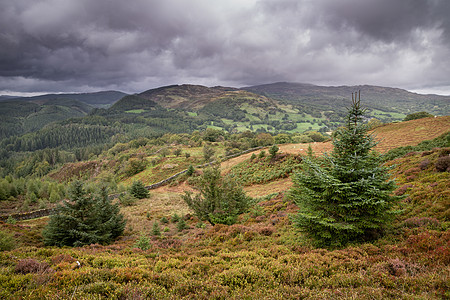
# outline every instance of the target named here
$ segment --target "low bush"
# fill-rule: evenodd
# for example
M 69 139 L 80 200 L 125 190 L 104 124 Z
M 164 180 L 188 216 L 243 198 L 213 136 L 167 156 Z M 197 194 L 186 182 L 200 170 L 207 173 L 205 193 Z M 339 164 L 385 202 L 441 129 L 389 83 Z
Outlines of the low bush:
M 0 251 L 7 251 L 11 250 L 15 248 L 15 241 L 12 235 L 3 231 L 0 230 Z
M 29 258 L 27 259 L 23 259 L 19 260 L 19 261 L 15 267 L 14 271 L 17 273 L 23 274 L 34 273 L 44 273 L 50 270 L 50 267 L 48 263 L 44 262 L 40 262 L 34 259 Z

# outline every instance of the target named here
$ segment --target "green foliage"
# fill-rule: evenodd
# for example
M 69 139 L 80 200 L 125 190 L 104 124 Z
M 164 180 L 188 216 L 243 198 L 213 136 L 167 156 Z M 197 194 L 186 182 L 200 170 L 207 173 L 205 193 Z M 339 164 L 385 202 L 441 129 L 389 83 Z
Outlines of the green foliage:
M 188 227 L 184 219 L 185 218 L 181 218 L 179 222 L 177 224 L 177 228 L 179 232 L 180 230 L 180 232 L 187 228 L 188 228 Z
M 138 199 L 141 199 L 149 197 L 149 192 L 145 187 L 145 186 L 142 182 L 142 181 L 137 180 L 139 181 L 134 181 L 131 186 L 129 191 L 132 196 Z
M 179 222 L 180 218 L 178 214 L 176 213 L 174 213 L 171 218 L 171 222 L 174 223 L 175 223 Z
M 389 195 L 395 188 L 394 182 L 388 180 L 389 175 L 386 168 L 381 165 L 381 158 L 371 150 L 375 145 L 373 137 L 367 134 L 367 126 L 361 124 L 364 111 L 360 108 L 360 102 L 355 99 L 347 117 L 346 126 L 337 131 L 333 140 L 334 149 L 330 156 L 326 156 L 321 164 L 310 159 L 304 159 L 304 170 L 293 177 L 294 186 L 290 193 L 292 198 L 299 207 L 299 211 L 294 220 L 296 226 L 314 240 L 318 246 L 333 247 L 340 247 L 354 241 L 365 241 L 377 238 L 394 215 L 391 209 L 399 197 Z
M 257 184 L 266 183 L 281 178 L 285 178 L 291 175 L 293 171 L 298 170 L 301 165 L 301 158 L 291 155 L 281 156 L 275 163 L 268 159 L 260 158 L 253 160 L 247 160 L 232 167 L 230 172 L 230 176 L 238 180 L 241 185 L 246 186 L 253 184 Z
M 137 198 L 132 195 L 133 194 L 127 193 L 123 193 L 119 195 L 119 201 L 122 206 L 133 206 L 136 204 Z
M 419 119 L 423 118 L 434 117 L 433 115 L 424 111 L 420 112 L 418 112 L 410 114 L 409 114 L 405 117 L 403 121 L 406 121 Z
M 410 146 L 400 147 L 390 150 L 386 153 L 383 156 L 384 161 L 392 160 L 403 156 L 410 152 L 417 151 L 428 151 L 434 148 L 446 147 L 450 147 L 450 132 L 448 132 L 432 140 L 423 141 L 416 146 Z
M 277 145 L 273 145 L 269 150 L 269 154 L 270 154 L 272 158 L 274 158 L 279 150 L 279 147 Z
M 250 205 L 250 198 L 246 196 L 242 189 L 235 180 L 228 177 L 223 178 L 218 167 L 206 168 L 200 179 L 197 188 L 200 194 L 194 195 L 188 191 L 182 197 L 199 218 L 199 219 L 207 221 L 212 224 L 226 224 L 230 225 L 235 223 L 239 214 L 246 212 Z
M 148 165 L 148 161 L 145 159 L 141 157 L 142 158 L 133 158 L 129 159 L 125 167 L 124 172 L 127 176 L 132 176 L 145 170 Z
M 264 158 L 265 156 L 265 151 L 263 150 L 261 150 L 258 156 L 260 159 Z
M 106 189 L 102 188 L 98 195 L 87 194 L 83 187 L 83 183 L 79 181 L 75 181 L 71 187 L 70 196 L 70 201 L 65 201 L 63 205 L 58 208 L 58 213 L 51 216 L 49 222 L 43 232 L 44 241 L 46 245 L 67 246 L 78 246 L 96 243 L 103 244 L 107 244 L 111 242 L 123 233 L 126 222 L 120 212 L 117 204 L 112 204 L 108 197 Z
M 8 233 L 1 230 L 0 231 L 0 251 L 8 251 L 14 249 L 16 244 L 14 239 L 12 235 Z
M 174 148 L 173 154 L 177 157 L 181 155 L 182 154 L 182 150 L 180 148 L 176 148 L 175 150 Z
M 163 216 L 165 217 L 162 217 L 160 221 L 162 224 L 166 224 L 169 223 L 169 219 L 168 221 L 167 217 Z
M 209 145 L 205 145 L 203 148 L 203 153 L 204 161 L 207 162 L 211 161 L 215 153 L 215 150 Z
M 189 165 L 189 166 L 186 173 L 188 177 L 189 176 L 192 176 L 194 174 L 195 170 L 193 166 L 191 165 Z
M 150 239 L 145 233 L 141 232 L 140 236 L 139 237 L 136 241 L 134 245 L 134 247 L 138 248 L 144 251 L 145 251 L 151 248 Z
M 17 223 L 17 220 L 15 219 L 10 215 L 7 219 L 6 222 L 9 224 L 13 224 L 13 225 Z
M 156 236 L 160 236 L 161 234 L 160 228 L 158 222 L 155 221 L 153 224 L 152 229 L 152 235 Z

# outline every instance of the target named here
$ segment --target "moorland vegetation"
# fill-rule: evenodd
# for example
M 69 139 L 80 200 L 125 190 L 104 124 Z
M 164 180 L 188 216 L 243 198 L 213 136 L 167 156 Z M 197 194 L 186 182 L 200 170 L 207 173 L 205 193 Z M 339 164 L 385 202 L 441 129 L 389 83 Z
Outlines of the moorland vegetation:
M 46 217 L 22 221 L 9 218 L 0 224 L 0 298 L 42 299 L 46 298 L 85 299 L 299 299 L 368 299 L 401 298 L 436 299 L 449 297 L 450 260 L 449 205 L 449 160 L 450 148 L 449 117 L 410 120 L 395 124 L 384 124 L 374 129 L 378 145 L 374 147 L 364 128 L 356 141 L 362 156 L 341 155 L 350 144 L 345 141 L 351 137 L 352 121 L 332 136 L 317 132 L 229 132 L 212 127 L 190 132 L 158 133 L 153 136 L 140 134 L 152 129 L 119 119 L 116 125 L 124 130 L 89 146 L 52 147 L 34 151 L 20 149 L 23 141 L 40 135 L 17 136 L 5 143 L 0 182 L 0 206 L 3 214 L 62 205 L 61 213 Z M 317 202 L 332 202 L 337 199 L 323 197 L 326 192 L 315 189 L 325 186 L 321 182 L 330 177 L 330 190 L 348 193 L 354 205 L 359 194 L 346 185 L 364 184 L 357 181 L 342 182 L 338 187 L 331 177 L 367 169 L 375 172 L 373 187 L 379 197 L 362 209 L 367 210 L 387 201 L 368 223 L 364 223 L 364 213 L 357 215 L 362 224 L 356 222 L 357 237 L 338 239 L 342 232 L 328 231 L 318 248 L 317 237 L 298 231 L 298 217 L 305 213 L 300 177 L 303 172 L 318 171 L 313 183 Z M 86 139 L 95 138 L 95 126 L 110 126 L 110 118 L 100 114 L 79 119 L 77 125 L 86 129 Z M 399 211 L 372 236 L 373 224 L 380 224 L 379 215 L 392 209 Z M 143 193 L 143 187 L 160 181 L 188 169 L 162 187 Z M 356 159 L 363 169 L 345 167 L 348 159 Z M 427 131 L 422 135 L 411 135 L 410 141 L 389 138 Z M 325 150 L 332 151 L 329 159 L 321 155 Z M 86 212 L 83 216 L 74 213 L 77 207 Z M 331 243 L 328 233 L 336 237 L 338 243 Z M 62 124 L 69 130 L 74 123 L 70 121 Z M 385 155 L 374 154 L 370 149 L 381 150 Z M 205 168 L 210 162 L 222 168 Z M 331 217 L 340 222 L 335 216 L 322 216 L 329 223 Z M 68 243 L 54 243 L 62 239 L 66 236 Z M 68 225 L 73 221 L 78 225 L 75 229 Z M 142 111 L 133 111 L 128 114 L 140 115 Z M 338 168 L 327 167 L 327 160 Z M 334 139 L 334 151 L 328 139 Z M 246 149 L 250 151 L 234 157 Z M 143 123 L 152 118 L 143 117 Z M 389 148 L 382 141 L 389 141 Z

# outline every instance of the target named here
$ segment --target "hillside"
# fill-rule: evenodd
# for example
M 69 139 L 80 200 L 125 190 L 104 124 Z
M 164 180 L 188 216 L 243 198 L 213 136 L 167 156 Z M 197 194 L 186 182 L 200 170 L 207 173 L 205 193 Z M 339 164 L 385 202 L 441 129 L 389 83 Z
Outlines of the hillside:
M 370 113 L 375 117 L 378 115 L 383 118 L 390 117 L 398 118 L 395 114 L 407 114 L 420 111 L 425 111 L 437 115 L 450 115 L 450 96 L 424 95 L 409 92 L 403 89 L 368 85 L 350 86 L 320 86 L 309 84 L 281 82 L 276 83 L 246 87 L 242 89 L 257 93 L 293 104 L 317 106 L 324 111 L 331 110 L 335 110 L 339 111 L 348 105 L 349 101 L 349 95 L 356 91 L 361 91 L 363 100 Z
M 32 102 L 14 99 L 7 101 L 0 102 L 0 116 L 1 120 L 0 127 L 0 140 L 11 136 L 20 135 L 40 130 L 47 124 L 72 118 L 85 116 L 94 108 L 88 104 L 75 100 L 63 98 L 56 98 L 52 99 L 47 99 L 41 103 L 41 101 Z
M 117 91 L 99 91 L 101 92 L 85 93 L 72 93 L 50 94 L 46 94 L 37 96 L 27 97 L 14 97 L 14 100 L 18 101 L 22 101 L 33 102 L 43 104 L 50 100 L 61 99 L 66 99 L 79 101 L 90 105 L 96 107 L 107 107 L 111 105 L 128 94 Z M 11 100 L 7 95 L 7 99 Z
M 179 108 L 191 111 L 195 111 L 203 107 L 207 104 L 225 95 L 229 92 L 231 92 L 238 90 L 234 88 L 218 87 L 211 87 L 211 88 L 199 85 L 194 85 L 184 84 L 182 85 L 174 85 L 148 90 L 139 94 L 140 97 L 151 100 L 166 108 Z
M 342 249 L 316 249 L 294 228 L 290 218 L 298 209 L 288 195 L 291 171 L 301 169 L 300 160 L 309 144 L 285 144 L 274 158 L 260 156 L 261 149 L 223 162 L 222 166 L 226 171 L 241 175 L 245 181 L 247 194 L 256 197 L 254 207 L 239 217 L 238 224 L 212 226 L 198 220 L 179 196 L 186 191 L 191 191 L 196 177 L 203 171 L 197 168 L 192 177 L 183 175 L 170 184 L 152 190 L 150 197 L 130 202 L 120 199 L 121 211 L 129 221 L 122 238 L 108 246 L 96 244 L 70 248 L 45 247 L 42 243 L 41 232 L 49 217 L 25 221 L 0 223 L 4 246 L 9 235 L 13 237 L 15 249 L 0 250 L 0 298 L 40 299 L 42 295 L 55 298 L 81 299 L 317 299 L 444 299 L 449 297 L 450 236 L 449 231 L 449 191 L 450 173 L 437 171 L 438 161 L 447 156 L 450 148 L 431 149 L 425 152 L 417 151 L 387 163 L 392 166 L 391 176 L 396 178 L 398 187 L 394 194 L 405 195 L 398 217 L 383 238 L 370 243 L 354 244 Z M 61 190 L 69 180 L 80 178 L 88 182 L 88 189 L 106 182 L 112 187 L 119 182 L 129 184 L 138 179 L 148 183 L 156 182 L 189 166 L 202 163 L 203 149 L 207 136 L 171 135 L 151 142 L 139 139 L 126 143 L 120 143 L 89 160 L 66 165 L 52 175 L 63 183 L 29 179 L 26 188 L 36 190 L 36 195 Z M 441 131 L 449 131 L 449 117 L 416 120 L 383 126 L 375 129 L 382 144 L 391 146 L 414 145 Z M 215 157 L 223 157 L 228 146 L 255 139 L 252 135 L 239 134 L 228 140 L 208 142 L 215 151 Z M 330 143 L 310 143 L 316 155 L 330 149 Z M 40 199 L 28 205 L 41 205 L 45 201 Z M 1 200 L 0 205 L 11 205 L 12 201 Z M 259 157 L 250 160 L 253 153 Z M 426 134 L 412 135 L 415 131 Z

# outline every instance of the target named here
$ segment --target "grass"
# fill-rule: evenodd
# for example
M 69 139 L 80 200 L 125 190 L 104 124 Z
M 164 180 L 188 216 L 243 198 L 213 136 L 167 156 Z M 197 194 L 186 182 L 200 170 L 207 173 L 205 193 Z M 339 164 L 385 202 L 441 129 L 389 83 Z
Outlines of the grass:
M 144 112 L 147 110 L 141 109 L 135 109 L 126 111 L 124 112 L 129 113 L 139 114 Z

